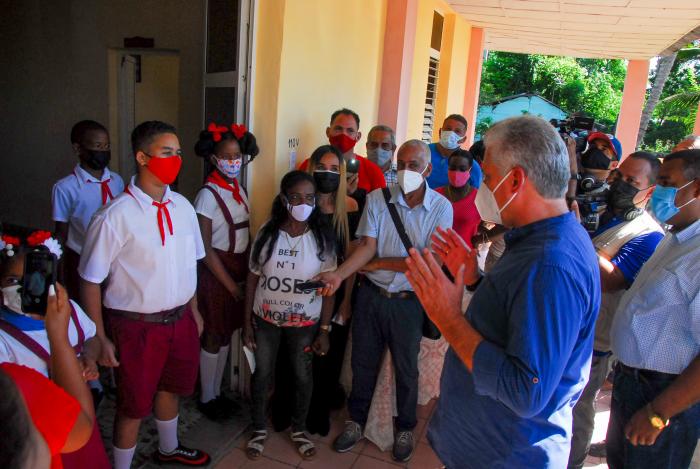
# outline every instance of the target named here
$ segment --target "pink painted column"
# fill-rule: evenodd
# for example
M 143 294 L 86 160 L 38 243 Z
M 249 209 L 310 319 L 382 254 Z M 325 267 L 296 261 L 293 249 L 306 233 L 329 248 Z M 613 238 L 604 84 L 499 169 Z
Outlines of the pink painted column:
M 698 109 L 696 113 L 696 118 L 695 120 L 693 134 L 696 135 L 700 135 L 700 102 L 698 105 Z
M 617 122 L 616 131 L 616 136 L 622 146 L 623 158 L 635 151 L 637 138 L 645 99 L 645 95 L 648 78 L 649 66 L 649 60 L 629 60 L 627 68 L 627 72 L 624 84 L 622 102 Z
M 415 42 L 418 0 L 387 0 L 387 6 L 384 43 L 382 61 L 382 74 L 379 101 L 378 118 L 378 124 L 384 124 L 393 128 L 396 133 L 396 142 L 402 142 L 406 140 L 412 71 Z
M 472 27 L 471 32 L 468 56 L 466 84 L 464 101 L 463 114 L 468 121 L 467 139 L 463 147 L 468 148 L 473 142 L 474 138 L 479 97 L 480 83 L 482 69 L 484 49 L 484 41 L 485 37 L 484 28 Z

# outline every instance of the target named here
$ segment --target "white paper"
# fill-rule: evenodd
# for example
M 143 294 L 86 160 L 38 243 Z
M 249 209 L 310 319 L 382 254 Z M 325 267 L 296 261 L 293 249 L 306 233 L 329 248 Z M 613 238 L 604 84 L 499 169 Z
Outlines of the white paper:
M 255 372 L 256 366 L 255 356 L 253 351 L 249 348 L 246 346 L 244 346 L 243 349 L 244 352 L 246 357 L 252 374 Z

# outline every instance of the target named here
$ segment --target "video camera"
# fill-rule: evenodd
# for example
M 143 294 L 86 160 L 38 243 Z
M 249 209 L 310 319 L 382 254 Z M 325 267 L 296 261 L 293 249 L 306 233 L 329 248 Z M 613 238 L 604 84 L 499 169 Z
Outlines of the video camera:
M 576 151 L 578 155 L 585 150 L 587 144 L 586 135 L 580 135 L 580 131 L 584 131 L 589 132 L 593 130 L 596 121 L 592 118 L 577 116 L 571 116 L 566 119 L 561 120 L 557 119 L 552 119 L 549 121 L 558 131 L 565 143 L 568 143 L 568 139 L 572 137 L 572 133 L 576 142 Z

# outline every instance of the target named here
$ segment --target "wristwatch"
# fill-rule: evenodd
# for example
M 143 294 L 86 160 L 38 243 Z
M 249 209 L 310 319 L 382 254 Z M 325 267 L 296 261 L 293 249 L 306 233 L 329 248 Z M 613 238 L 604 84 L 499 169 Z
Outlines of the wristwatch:
M 648 418 L 650 422 L 653 427 L 659 430 L 663 429 L 669 425 L 669 419 L 664 419 L 660 416 L 654 412 L 651 402 L 646 406 Z
M 331 325 L 320 325 L 319 327 L 321 331 L 323 331 L 327 333 L 330 332 L 331 328 Z

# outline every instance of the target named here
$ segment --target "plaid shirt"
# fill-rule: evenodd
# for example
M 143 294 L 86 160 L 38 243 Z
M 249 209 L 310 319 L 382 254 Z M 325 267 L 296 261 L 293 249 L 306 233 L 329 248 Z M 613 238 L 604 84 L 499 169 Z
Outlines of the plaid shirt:
M 384 176 L 386 183 L 387 187 L 390 187 L 398 184 L 397 173 L 397 165 L 392 163 L 391 167 L 385 172 L 384 171 Z

